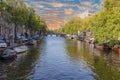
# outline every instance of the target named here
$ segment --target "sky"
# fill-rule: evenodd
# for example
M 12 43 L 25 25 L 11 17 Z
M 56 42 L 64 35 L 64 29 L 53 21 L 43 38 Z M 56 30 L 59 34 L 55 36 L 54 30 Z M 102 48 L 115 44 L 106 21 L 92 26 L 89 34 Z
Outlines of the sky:
M 79 15 L 85 11 L 88 10 L 95 10 L 93 11 L 98 12 L 102 7 L 102 1 L 100 0 L 25 0 L 27 4 L 34 8 L 37 14 L 39 14 L 43 20 L 45 20 L 46 23 L 49 29 L 55 29 L 59 28 L 63 25 L 73 17 Z

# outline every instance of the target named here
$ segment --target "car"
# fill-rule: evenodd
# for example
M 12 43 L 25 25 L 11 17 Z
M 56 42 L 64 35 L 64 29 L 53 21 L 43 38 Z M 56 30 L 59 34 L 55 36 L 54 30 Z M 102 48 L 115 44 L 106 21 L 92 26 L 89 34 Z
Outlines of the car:
M 20 41 L 25 42 L 29 41 L 28 40 L 26 37 L 22 36 L 20 40 Z
M 6 48 L 7 46 L 7 44 L 4 40 L 0 40 L 0 48 Z
M 38 40 L 39 40 L 40 36 L 39 38 L 39 35 L 35 35 L 34 34 L 33 39 Z

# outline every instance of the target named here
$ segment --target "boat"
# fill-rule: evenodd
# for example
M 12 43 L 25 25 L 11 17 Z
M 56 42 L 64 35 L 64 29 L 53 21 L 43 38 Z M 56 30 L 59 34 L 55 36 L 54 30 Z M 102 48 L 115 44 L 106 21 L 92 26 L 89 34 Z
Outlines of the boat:
M 52 34 L 52 37 L 56 37 L 56 35 L 54 34 Z
M 99 50 L 104 51 L 108 51 L 112 49 L 105 44 L 100 44 L 102 45 L 97 44 L 93 44 L 95 45 L 93 46 Z
M 114 48 L 113 46 L 112 50 L 120 53 L 120 48 Z
M 51 35 L 46 35 L 49 37 L 51 37 Z
M 34 45 L 38 42 L 35 40 L 31 40 L 26 44 L 29 45 Z
M 18 53 L 20 53 L 28 51 L 28 47 L 24 45 L 23 46 L 19 46 L 14 48 L 14 50 Z
M 1 56 L 2 59 L 6 59 L 13 58 L 17 56 L 15 51 L 11 49 L 6 49 L 1 55 Z

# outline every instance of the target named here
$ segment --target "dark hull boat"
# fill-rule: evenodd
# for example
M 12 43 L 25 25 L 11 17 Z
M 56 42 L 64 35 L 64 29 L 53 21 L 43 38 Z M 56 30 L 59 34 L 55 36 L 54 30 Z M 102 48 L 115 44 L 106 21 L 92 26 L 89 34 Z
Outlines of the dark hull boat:
M 15 58 L 17 56 L 15 51 L 11 49 L 6 49 L 1 55 L 1 59 L 6 59 Z
M 27 45 L 33 45 L 37 44 L 37 41 L 36 40 L 32 40 L 28 42 Z
M 102 51 L 108 51 L 112 49 L 107 46 L 108 45 L 103 44 L 101 45 L 97 44 L 94 44 L 94 47 Z

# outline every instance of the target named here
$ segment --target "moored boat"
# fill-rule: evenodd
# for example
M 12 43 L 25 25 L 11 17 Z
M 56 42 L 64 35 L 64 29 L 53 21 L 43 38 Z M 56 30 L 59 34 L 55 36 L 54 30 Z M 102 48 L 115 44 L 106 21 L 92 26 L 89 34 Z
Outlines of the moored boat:
M 120 48 L 117 48 L 113 47 L 112 50 L 118 53 L 119 55 L 120 53 Z
M 19 46 L 14 48 L 14 50 L 18 53 L 20 53 L 28 51 L 28 47 L 24 45 L 23 46 Z
M 38 42 L 35 40 L 31 40 L 26 44 L 29 45 L 34 45 Z
M 17 56 L 15 51 L 11 49 L 6 49 L 1 55 L 1 56 L 2 59 L 6 59 L 13 58 Z
M 106 51 L 112 49 L 110 48 L 105 44 L 100 44 L 102 45 L 96 44 L 94 44 L 94 47 L 102 51 Z

